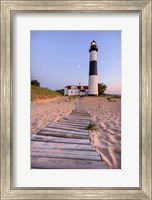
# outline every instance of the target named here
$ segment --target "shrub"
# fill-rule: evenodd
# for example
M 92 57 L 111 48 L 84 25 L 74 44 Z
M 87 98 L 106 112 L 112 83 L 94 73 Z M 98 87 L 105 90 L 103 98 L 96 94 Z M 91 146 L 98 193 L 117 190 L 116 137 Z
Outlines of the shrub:
M 38 80 L 31 80 L 31 85 L 32 85 L 40 87 L 40 84 Z
M 100 95 L 104 94 L 107 88 L 107 86 L 103 83 L 98 83 L 98 95 Z

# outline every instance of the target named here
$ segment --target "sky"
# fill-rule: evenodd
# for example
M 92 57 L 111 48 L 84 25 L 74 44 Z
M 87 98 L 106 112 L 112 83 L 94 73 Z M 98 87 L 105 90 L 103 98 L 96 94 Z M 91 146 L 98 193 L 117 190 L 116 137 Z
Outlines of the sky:
M 83 85 L 88 85 L 89 75 L 89 49 L 92 41 L 95 40 L 97 44 L 98 50 L 97 69 L 98 67 L 98 82 L 106 84 L 107 88 L 106 93 L 111 94 L 121 94 L 121 31 L 31 31 L 31 72 L 31 78 L 39 81 L 41 86 L 54 90 L 62 89 L 68 85 L 79 85 L 80 82 L 82 86 Z

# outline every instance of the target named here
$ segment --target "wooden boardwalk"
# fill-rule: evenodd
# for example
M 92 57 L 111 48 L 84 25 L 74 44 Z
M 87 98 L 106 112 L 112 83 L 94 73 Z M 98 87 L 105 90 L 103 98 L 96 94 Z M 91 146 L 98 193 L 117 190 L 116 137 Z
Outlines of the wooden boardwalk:
M 94 146 L 91 145 L 89 135 L 87 128 L 91 120 L 90 116 L 83 108 L 81 100 L 76 103 L 76 108 L 69 116 L 64 118 L 57 122 L 54 122 L 46 126 L 42 129 L 35 135 L 32 136 L 31 141 L 31 168 L 52 169 L 103 169 L 108 168 L 107 164 L 104 162 L 99 154 L 96 150 Z

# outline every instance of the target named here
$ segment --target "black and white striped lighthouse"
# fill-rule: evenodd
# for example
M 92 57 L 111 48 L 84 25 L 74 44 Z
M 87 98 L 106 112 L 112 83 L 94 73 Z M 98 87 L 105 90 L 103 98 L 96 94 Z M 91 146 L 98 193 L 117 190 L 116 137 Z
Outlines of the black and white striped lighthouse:
M 98 49 L 95 41 L 94 40 L 91 42 L 91 46 L 89 50 L 90 54 L 90 58 L 89 71 L 89 88 L 88 95 L 93 96 L 97 96 L 98 94 L 98 82 L 97 67 L 97 55 Z

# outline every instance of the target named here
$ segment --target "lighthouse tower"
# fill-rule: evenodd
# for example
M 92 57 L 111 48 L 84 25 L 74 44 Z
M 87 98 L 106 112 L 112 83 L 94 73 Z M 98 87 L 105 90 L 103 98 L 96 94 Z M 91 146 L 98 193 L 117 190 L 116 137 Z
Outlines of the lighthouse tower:
M 89 88 L 88 95 L 93 96 L 97 96 L 98 94 L 98 83 L 97 68 L 97 55 L 98 49 L 96 45 L 96 42 L 94 40 L 91 42 L 91 46 L 89 50 L 90 54 L 90 58 L 89 71 Z

